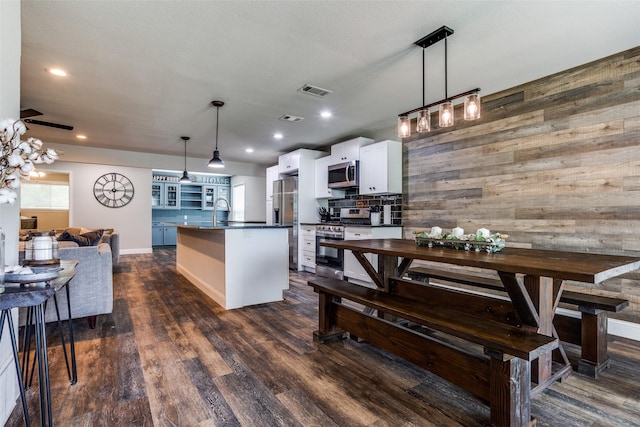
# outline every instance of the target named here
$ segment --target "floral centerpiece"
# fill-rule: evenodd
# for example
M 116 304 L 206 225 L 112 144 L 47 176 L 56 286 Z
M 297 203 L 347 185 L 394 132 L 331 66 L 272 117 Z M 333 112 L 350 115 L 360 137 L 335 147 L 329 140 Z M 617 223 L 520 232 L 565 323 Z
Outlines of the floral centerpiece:
M 432 227 L 429 232 L 421 231 L 415 232 L 417 246 L 440 247 L 451 248 L 461 250 L 480 252 L 485 251 L 489 253 L 499 252 L 505 247 L 505 239 L 509 237 L 508 235 L 499 233 L 491 233 L 487 228 L 481 228 L 477 230 L 475 234 L 465 234 L 463 228 L 457 227 L 448 232 L 444 232 L 440 227 Z
M 21 177 L 29 177 L 30 172 L 34 170 L 34 164 L 51 164 L 59 157 L 54 149 L 44 147 L 42 141 L 36 138 L 30 137 L 25 140 L 20 139 L 26 131 L 26 127 L 22 121 L 11 119 L 2 119 L 0 123 L 0 204 L 13 203 L 16 199 Z

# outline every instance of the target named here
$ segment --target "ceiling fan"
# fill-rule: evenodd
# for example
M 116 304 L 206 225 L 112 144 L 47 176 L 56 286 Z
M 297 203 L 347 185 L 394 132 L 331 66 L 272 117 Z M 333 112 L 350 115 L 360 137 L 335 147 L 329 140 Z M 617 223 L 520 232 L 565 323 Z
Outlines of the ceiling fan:
M 28 108 L 30 109 L 20 110 L 20 119 L 24 122 L 28 124 L 32 124 L 51 127 L 67 130 L 73 130 L 73 126 L 50 122 L 32 119 L 30 118 L 33 117 L 42 115 L 44 114 L 34 109 Z

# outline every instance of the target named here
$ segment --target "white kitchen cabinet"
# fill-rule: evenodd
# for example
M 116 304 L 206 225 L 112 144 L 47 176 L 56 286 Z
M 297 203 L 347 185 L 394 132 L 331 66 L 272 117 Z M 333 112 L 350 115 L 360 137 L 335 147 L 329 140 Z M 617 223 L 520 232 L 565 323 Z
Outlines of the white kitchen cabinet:
M 359 195 L 374 194 L 383 194 L 387 193 L 398 194 L 402 193 L 402 146 L 400 142 L 391 140 L 387 140 L 360 148 L 360 176 Z
M 266 209 L 265 216 L 267 225 L 273 225 L 273 182 L 279 179 L 279 165 L 275 165 L 265 169 L 266 179 L 265 178 L 266 186 Z
M 278 170 L 280 174 L 296 174 L 298 171 L 300 166 L 301 150 L 297 150 L 292 152 L 284 154 L 279 156 L 278 165 Z
M 273 198 L 266 200 L 266 207 L 265 211 L 266 225 L 273 225 L 273 214 L 274 216 L 273 209 Z
M 267 199 L 271 199 L 273 196 L 273 182 L 279 179 L 279 165 L 275 165 L 266 169 L 266 195 Z
M 402 238 L 402 227 L 361 227 L 345 227 L 345 240 L 359 240 L 385 238 Z M 350 281 L 359 284 L 371 287 L 375 287 L 370 277 L 352 253 L 352 251 L 344 249 L 344 276 Z M 364 254 L 372 265 L 377 271 L 377 255 L 373 254 Z
M 333 162 L 333 156 L 326 156 L 315 160 L 315 198 L 344 198 L 345 194 L 345 190 L 333 189 L 328 187 L 328 168 Z
M 300 232 L 302 244 L 302 253 L 301 264 L 303 268 L 308 271 L 315 272 L 315 268 L 316 266 L 315 262 L 316 252 L 315 243 L 315 239 L 316 225 L 302 225 L 300 228 Z
M 373 143 L 373 140 L 369 138 L 359 137 L 338 143 L 331 146 L 331 164 L 336 164 L 360 159 L 360 147 Z
M 180 183 L 164 182 L 152 182 L 152 209 L 180 209 Z
M 307 223 L 314 223 L 318 221 L 318 207 L 326 207 L 327 203 L 326 200 L 319 200 L 315 198 L 315 159 L 328 155 L 323 151 L 304 149 L 299 149 L 294 152 L 298 158 L 298 169 L 297 173 L 298 183 L 297 216 L 298 224 Z M 301 260 L 303 256 L 302 250 L 304 243 L 298 226 L 296 230 L 297 246 L 297 259 Z M 302 271 L 302 264 L 298 261 L 297 269 Z

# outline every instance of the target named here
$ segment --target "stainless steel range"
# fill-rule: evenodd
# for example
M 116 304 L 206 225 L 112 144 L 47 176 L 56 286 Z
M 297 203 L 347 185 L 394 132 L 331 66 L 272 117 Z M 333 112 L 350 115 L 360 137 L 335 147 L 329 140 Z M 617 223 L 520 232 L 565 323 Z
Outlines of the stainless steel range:
M 342 208 L 340 211 L 340 220 L 341 224 L 346 225 L 371 225 L 370 214 L 370 208 Z
M 344 233 L 345 225 L 366 225 L 370 224 L 369 213 L 369 208 L 342 208 L 340 212 L 340 222 L 321 224 L 316 227 L 316 274 L 325 277 L 331 277 L 343 279 L 344 261 L 344 254 L 342 249 L 338 249 L 321 246 L 321 242 L 328 241 L 344 240 Z

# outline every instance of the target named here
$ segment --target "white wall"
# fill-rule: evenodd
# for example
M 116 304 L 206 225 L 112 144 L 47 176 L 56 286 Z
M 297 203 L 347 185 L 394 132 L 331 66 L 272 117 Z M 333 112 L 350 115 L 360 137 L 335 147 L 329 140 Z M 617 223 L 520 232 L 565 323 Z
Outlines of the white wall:
M 265 209 L 266 189 L 266 180 L 264 168 L 262 170 L 262 176 L 258 177 L 246 176 L 233 176 L 231 179 L 231 185 L 232 189 L 236 185 L 245 184 L 245 221 L 266 221 Z M 237 202 L 232 201 L 232 205 Z
M 20 1 L 0 0 L 0 59 L 0 112 L 0 118 L 19 118 L 20 90 L 20 63 L 21 41 L 20 8 Z M 0 346 L 0 425 L 4 425 L 14 407 L 19 394 L 10 343 L 8 328 L 5 328 Z M 0 205 L 0 225 L 4 230 L 6 237 L 5 247 L 6 255 L 5 260 L 8 265 L 17 264 L 18 256 L 19 202 L 12 205 Z M 17 309 L 13 313 L 14 324 L 17 325 Z
M 69 173 L 70 184 L 70 226 L 90 228 L 113 228 L 119 231 L 120 237 L 120 248 L 121 254 L 143 253 L 151 253 L 151 219 L 152 215 L 151 200 L 151 190 L 152 174 L 151 169 L 58 161 L 53 164 L 39 169 L 46 170 L 54 170 Z M 99 203 L 93 195 L 93 186 L 96 180 L 104 174 L 112 172 L 120 173 L 130 179 L 134 187 L 134 196 L 128 205 L 118 208 L 108 208 Z
M 184 167 L 184 159 L 183 155 L 174 156 L 127 151 L 60 144 L 46 143 L 50 147 L 56 149 L 61 155 L 61 160 L 66 162 L 126 166 L 162 170 L 175 170 L 181 173 Z M 226 161 L 224 169 L 220 170 L 220 174 L 228 176 L 236 175 L 257 176 L 263 176 L 265 171 L 265 165 Z M 192 173 L 212 173 L 213 169 L 206 167 L 210 159 L 187 157 L 187 170 Z
M 60 154 L 60 160 L 51 165 L 39 165 L 41 170 L 54 170 L 70 173 L 70 226 L 77 226 L 89 228 L 114 228 L 120 232 L 120 246 L 121 254 L 150 253 L 152 249 L 151 234 L 152 211 L 151 206 L 151 192 L 152 170 L 172 170 L 181 171 L 184 166 L 184 157 L 58 144 L 53 144 L 45 142 L 48 146 L 56 149 Z M 246 182 L 247 202 L 245 220 L 264 221 L 265 180 L 264 175 L 264 165 L 225 161 L 224 175 L 234 175 Z M 98 177 L 107 172 L 118 172 L 128 177 L 134 185 L 135 193 L 133 200 L 123 208 L 107 208 L 99 204 L 93 196 L 93 185 Z M 208 159 L 187 158 L 187 169 L 191 172 L 211 173 L 212 169 L 207 167 Z

